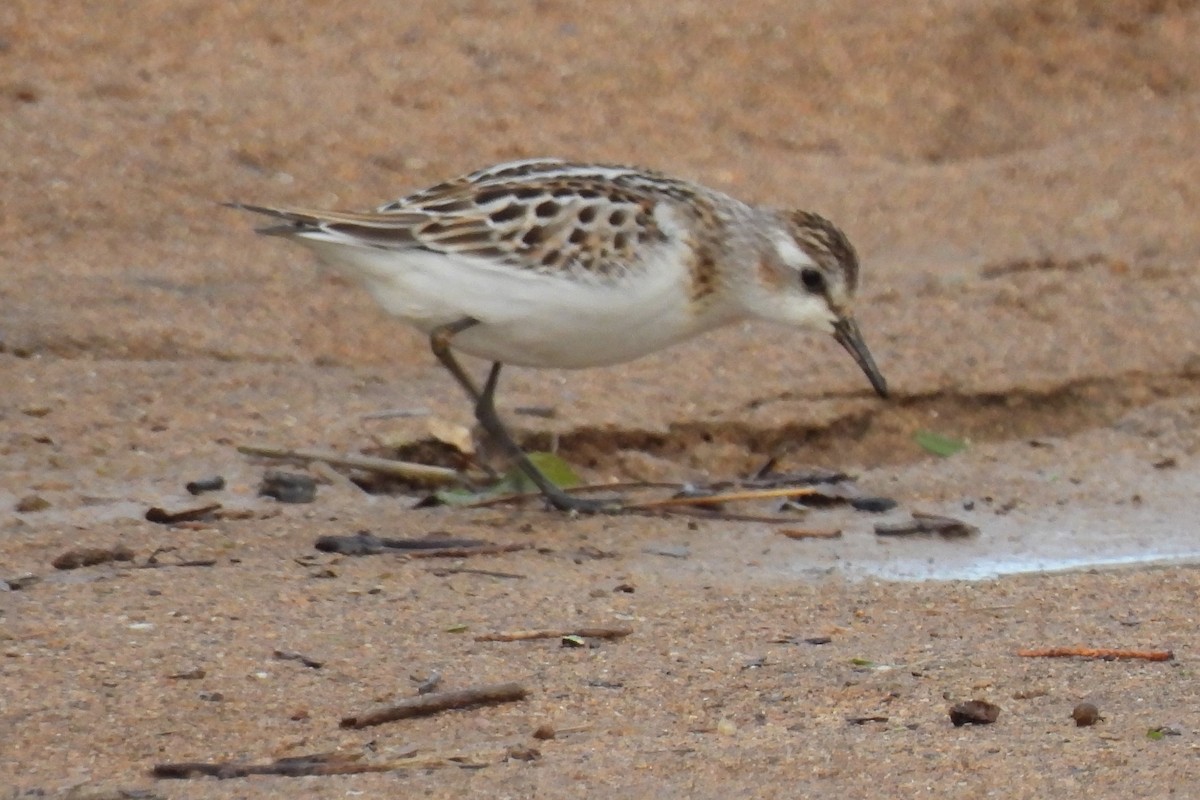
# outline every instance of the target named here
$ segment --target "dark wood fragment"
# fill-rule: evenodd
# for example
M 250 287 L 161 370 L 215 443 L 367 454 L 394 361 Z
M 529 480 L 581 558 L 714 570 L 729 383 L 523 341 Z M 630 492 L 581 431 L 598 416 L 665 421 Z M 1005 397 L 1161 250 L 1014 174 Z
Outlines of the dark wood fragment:
M 422 695 L 404 700 L 394 705 L 359 715 L 344 717 L 339 724 L 341 728 L 359 729 L 403 719 L 430 715 L 449 710 L 461 709 L 479 705 L 489 705 L 522 700 L 528 696 L 528 689 L 514 682 Z

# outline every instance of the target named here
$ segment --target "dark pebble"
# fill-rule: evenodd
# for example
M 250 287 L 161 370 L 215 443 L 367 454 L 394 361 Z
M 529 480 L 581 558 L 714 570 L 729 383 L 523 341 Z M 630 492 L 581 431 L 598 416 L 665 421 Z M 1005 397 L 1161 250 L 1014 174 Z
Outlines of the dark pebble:
M 1091 703 L 1084 702 L 1075 706 L 1071 715 L 1078 727 L 1085 727 L 1093 725 L 1098 721 L 1102 719 L 1097 707 Z
M 219 491 L 225 488 L 226 484 L 225 479 L 221 476 L 214 476 L 189 482 L 185 486 L 186 490 L 193 495 L 199 495 L 205 492 L 215 491 Z
M 274 471 L 270 471 L 265 474 L 259 489 L 259 495 L 273 498 L 282 503 L 309 503 L 314 501 L 316 496 L 316 483 L 314 479 L 306 475 Z
M 860 497 L 849 499 L 850 506 L 855 510 L 872 513 L 884 513 L 893 509 L 898 505 L 897 501 L 893 499 L 885 497 Z
M 990 724 L 996 722 L 1001 709 L 994 704 L 981 700 L 972 700 L 957 704 L 948 711 L 952 723 L 957 727 L 967 724 Z

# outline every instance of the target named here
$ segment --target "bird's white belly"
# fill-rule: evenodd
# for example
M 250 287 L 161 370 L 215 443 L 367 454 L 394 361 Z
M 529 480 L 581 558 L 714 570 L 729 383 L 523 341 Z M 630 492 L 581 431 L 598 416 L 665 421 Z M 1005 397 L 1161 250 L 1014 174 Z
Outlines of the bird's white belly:
M 480 322 L 454 336 L 451 347 L 485 359 L 529 367 L 582 368 L 625 362 L 658 350 L 732 319 L 710 307 L 700 314 L 689 301 L 687 272 L 669 254 L 616 281 L 568 273 L 559 275 L 514 268 L 477 259 L 467 259 L 417 251 L 402 253 L 362 248 L 326 248 L 310 243 L 330 266 L 364 284 L 386 311 L 428 333 L 440 326 L 469 317 Z

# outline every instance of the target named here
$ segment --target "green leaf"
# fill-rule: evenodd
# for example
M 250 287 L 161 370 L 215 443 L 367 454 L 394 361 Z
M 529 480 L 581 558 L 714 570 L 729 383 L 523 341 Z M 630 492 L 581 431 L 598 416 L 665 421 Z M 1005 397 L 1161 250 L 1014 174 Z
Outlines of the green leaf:
M 445 632 L 450 633 L 462 633 L 468 631 L 468 626 L 463 623 L 459 623 L 448 626 L 446 629 L 445 627 Z
M 446 489 L 436 492 L 434 496 L 444 505 L 455 506 L 466 505 L 504 495 L 512 494 L 535 493 L 538 489 L 531 479 L 518 467 L 514 467 L 494 484 L 480 491 L 475 491 L 459 488 Z M 534 452 L 528 454 L 529 459 L 539 471 L 556 486 L 564 489 L 580 485 L 582 481 L 569 463 L 555 454 L 547 452 Z
M 914 434 L 913 438 L 916 444 L 930 453 L 943 457 L 948 457 L 964 450 L 969 446 L 964 440 L 951 438 L 929 431 L 919 431 Z
M 528 454 L 529 459 L 540 472 L 558 488 L 565 489 L 580 485 L 582 481 L 569 463 L 554 453 L 546 452 L 534 452 Z M 501 483 L 513 487 L 509 491 L 530 492 L 538 490 L 531 480 L 519 467 L 515 467 L 502 478 Z
M 1163 730 L 1159 728 L 1152 728 L 1148 730 L 1146 735 L 1148 739 L 1155 741 L 1161 740 L 1166 736 Z

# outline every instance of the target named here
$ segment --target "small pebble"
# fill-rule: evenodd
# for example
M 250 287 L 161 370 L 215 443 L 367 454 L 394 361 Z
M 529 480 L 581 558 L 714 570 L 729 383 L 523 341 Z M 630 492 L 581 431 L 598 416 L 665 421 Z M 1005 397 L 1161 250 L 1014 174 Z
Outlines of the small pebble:
M 957 727 L 967 724 L 990 724 L 996 721 L 1001 710 L 998 706 L 983 700 L 972 700 L 956 704 L 948 711 L 952 723 Z
M 855 510 L 872 513 L 884 513 L 893 509 L 898 505 L 897 501 L 891 498 L 883 497 L 858 497 L 849 499 L 849 505 Z
M 132 561 L 136 555 L 133 550 L 121 544 L 108 548 L 79 548 L 70 550 L 56 557 L 52 562 L 52 566 L 60 570 L 69 570 L 116 561 Z
M 42 511 L 48 509 L 51 504 L 44 498 L 39 495 L 28 495 L 17 501 L 14 508 L 17 513 L 30 513 Z
M 259 495 L 271 497 L 282 503 L 309 503 L 314 501 L 316 496 L 316 483 L 314 479 L 306 475 L 276 471 L 269 471 L 264 475 L 263 480 L 259 488 Z
M 1087 727 L 1093 725 L 1102 718 L 1097 707 L 1093 703 L 1083 702 L 1075 706 L 1071 715 L 1078 727 Z
M 508 748 L 506 752 L 506 757 L 510 759 L 525 761 L 535 761 L 541 759 L 541 753 L 537 748 L 521 745 L 513 745 Z
M 224 489 L 226 485 L 225 479 L 219 475 L 188 482 L 185 486 L 186 490 L 193 495 L 199 495 L 205 492 L 216 491 Z
M 11 577 L 0 581 L 8 590 L 15 591 L 19 591 L 35 585 L 41 581 L 41 577 L 31 573 L 27 573 L 22 575 Z

